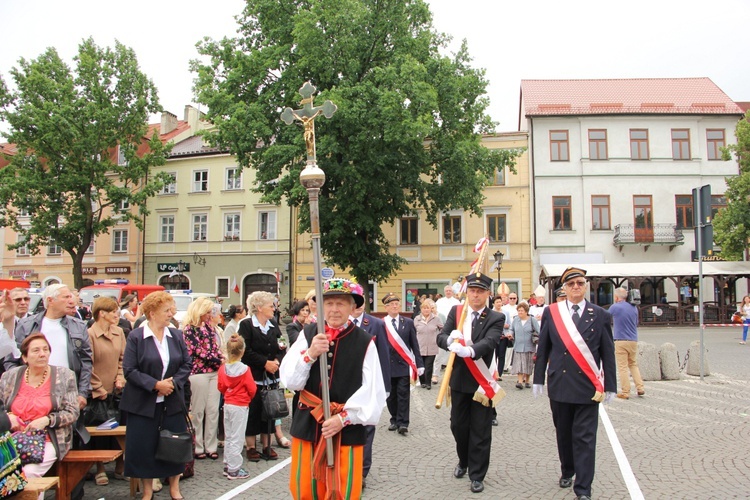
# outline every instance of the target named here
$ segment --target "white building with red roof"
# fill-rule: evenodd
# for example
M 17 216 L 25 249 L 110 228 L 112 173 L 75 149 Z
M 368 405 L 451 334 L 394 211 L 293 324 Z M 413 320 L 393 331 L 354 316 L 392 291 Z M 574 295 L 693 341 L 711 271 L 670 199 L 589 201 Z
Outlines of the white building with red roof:
M 742 109 L 708 78 L 660 78 L 651 79 L 551 80 L 522 80 L 518 129 L 528 131 L 532 190 L 532 238 L 535 272 L 538 276 L 545 265 L 659 262 L 691 262 L 694 257 L 692 189 L 711 185 L 713 210 L 724 205 L 725 177 L 739 174 L 736 160 L 723 161 L 720 148 L 736 142 L 734 132 L 737 121 L 744 115 Z M 670 301 L 678 302 L 680 291 L 662 280 L 640 287 L 646 303 L 657 302 L 666 292 Z M 612 288 L 611 283 L 596 292 L 606 304 Z

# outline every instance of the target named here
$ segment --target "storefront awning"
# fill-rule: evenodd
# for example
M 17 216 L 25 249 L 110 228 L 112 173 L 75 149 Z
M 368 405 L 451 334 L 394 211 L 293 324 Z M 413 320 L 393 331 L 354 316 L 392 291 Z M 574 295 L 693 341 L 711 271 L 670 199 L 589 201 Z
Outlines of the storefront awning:
M 588 264 L 579 266 L 587 271 L 587 277 L 616 278 L 689 276 L 699 276 L 698 262 L 646 262 L 644 263 L 610 263 Z M 750 277 L 750 262 L 710 261 L 703 263 L 703 276 L 722 276 Z M 542 267 L 540 281 L 545 282 L 552 278 L 559 278 L 568 266 L 559 264 L 547 264 Z

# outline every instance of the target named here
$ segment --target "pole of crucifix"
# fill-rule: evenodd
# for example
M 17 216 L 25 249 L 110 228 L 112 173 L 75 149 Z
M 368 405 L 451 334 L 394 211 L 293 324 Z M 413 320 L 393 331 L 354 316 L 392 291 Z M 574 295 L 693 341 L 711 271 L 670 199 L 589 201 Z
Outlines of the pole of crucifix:
M 281 118 L 288 126 L 296 120 L 303 124 L 307 155 L 306 166 L 300 174 L 300 181 L 307 191 L 309 199 L 311 236 L 314 260 L 315 290 L 317 299 L 318 317 L 317 326 L 318 334 L 325 334 L 321 266 L 319 210 L 318 202 L 320 189 L 325 184 L 325 172 L 317 166 L 315 143 L 315 118 L 321 114 L 330 119 L 337 110 L 337 106 L 327 99 L 322 106 L 315 107 L 313 102 L 316 89 L 308 80 L 298 91 L 303 97 L 300 103 L 303 108 L 295 110 L 288 107 L 281 113 Z M 328 375 L 326 363 L 319 363 L 324 415 L 326 420 L 331 417 Z M 329 437 L 326 441 L 326 455 L 328 467 L 332 468 L 334 464 L 333 442 Z

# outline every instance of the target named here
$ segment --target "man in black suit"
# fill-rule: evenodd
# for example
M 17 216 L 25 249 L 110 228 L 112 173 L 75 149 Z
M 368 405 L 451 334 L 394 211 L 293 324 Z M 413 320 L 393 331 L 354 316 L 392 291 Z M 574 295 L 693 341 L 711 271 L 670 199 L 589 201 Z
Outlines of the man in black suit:
M 574 491 L 577 499 L 587 500 L 591 499 L 591 485 L 594 477 L 596 442 L 598 423 L 599 403 L 611 400 L 617 389 L 616 383 L 615 358 L 611 316 L 607 311 L 585 300 L 587 285 L 585 270 L 569 266 L 564 272 L 561 278 L 566 296 L 566 300 L 552 304 L 543 312 L 534 375 L 534 396 L 542 394 L 546 373 L 551 410 L 556 431 L 558 452 L 561 465 L 560 488 L 567 488 L 573 485 L 573 475 L 575 479 Z
M 390 394 L 391 390 L 390 362 L 389 358 L 390 350 L 384 321 L 376 317 L 364 312 L 364 304 L 356 308 L 350 318 L 354 325 L 358 326 L 374 337 L 380 364 L 386 395 Z M 373 424 L 365 426 L 366 436 L 366 441 L 364 450 L 363 467 L 363 489 L 366 484 L 366 478 L 372 465 L 372 447 L 376 428 Z M 360 285 L 355 286 L 361 289 Z M 362 294 L 361 290 L 358 293 Z
M 389 430 L 393 431 L 398 430 L 399 434 L 404 436 L 408 433 L 410 408 L 410 379 L 414 379 L 425 371 L 416 335 L 416 330 L 413 320 L 400 315 L 400 299 L 393 293 L 389 293 L 382 299 L 387 315 L 384 319 L 389 345 L 391 389 L 387 399 L 387 405 L 391 416 Z
M 451 395 L 451 428 L 455 441 L 459 461 L 454 471 L 454 477 L 461 478 L 468 472 L 471 480 L 470 490 L 475 493 L 483 492 L 483 482 L 489 465 L 492 435 L 493 406 L 501 398 L 503 393 L 490 370 L 495 350 L 503 334 L 504 314 L 487 308 L 492 282 L 490 277 L 480 273 L 474 273 L 467 276 L 467 300 L 463 306 L 455 306 L 450 310 L 442 331 L 437 337 L 437 345 L 456 354 L 450 381 Z M 482 378 L 478 381 L 470 370 L 470 365 L 480 369 Z M 462 307 L 468 307 L 464 323 L 459 325 Z

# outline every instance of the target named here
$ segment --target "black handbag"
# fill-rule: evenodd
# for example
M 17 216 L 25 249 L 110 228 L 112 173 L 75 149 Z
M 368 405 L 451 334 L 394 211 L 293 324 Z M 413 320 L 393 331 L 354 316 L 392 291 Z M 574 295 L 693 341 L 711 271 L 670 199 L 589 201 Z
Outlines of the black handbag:
M 193 443 L 195 431 L 189 417 L 187 409 L 183 398 L 176 387 L 173 395 L 179 398 L 182 406 L 183 412 L 187 425 L 187 431 L 174 432 L 164 428 L 163 425 L 164 416 L 166 412 L 166 403 L 160 419 L 159 428 L 159 435 L 155 457 L 158 460 L 173 463 L 184 464 L 193 460 Z
M 285 394 L 285 389 L 278 387 L 278 382 L 261 386 L 261 397 L 264 419 L 270 421 L 285 417 L 289 415 L 289 409 Z M 266 376 L 266 382 L 272 381 Z
M 85 426 L 97 426 L 113 418 L 120 422 L 119 399 L 119 395 L 108 394 L 105 400 L 89 397 L 87 404 L 83 411 L 83 420 Z

